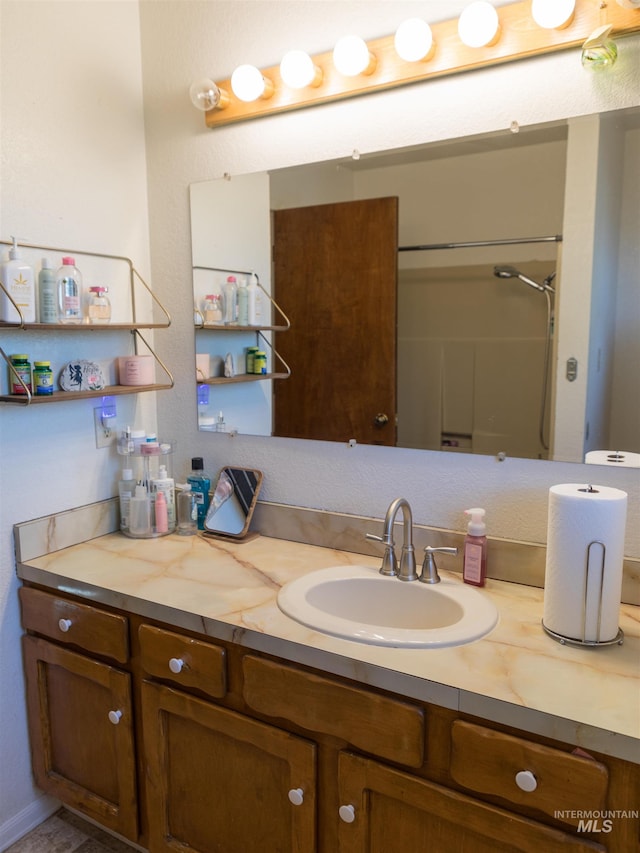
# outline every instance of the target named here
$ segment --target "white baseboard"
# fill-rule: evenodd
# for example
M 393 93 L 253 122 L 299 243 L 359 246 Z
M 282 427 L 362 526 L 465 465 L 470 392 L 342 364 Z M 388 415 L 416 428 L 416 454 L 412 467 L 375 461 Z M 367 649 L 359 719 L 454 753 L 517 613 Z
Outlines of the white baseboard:
M 42 795 L 0 826 L 0 853 L 5 850 L 42 822 L 60 807 L 60 802 L 52 797 Z

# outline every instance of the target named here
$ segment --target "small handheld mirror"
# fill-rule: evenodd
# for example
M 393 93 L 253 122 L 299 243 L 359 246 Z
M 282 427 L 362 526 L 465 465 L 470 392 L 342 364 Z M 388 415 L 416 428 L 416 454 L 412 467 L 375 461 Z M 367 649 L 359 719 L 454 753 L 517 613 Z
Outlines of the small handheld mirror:
M 231 467 L 223 467 L 219 474 L 204 523 L 204 533 L 240 539 L 247 535 L 255 506 L 261 486 L 263 475 L 259 470 Z

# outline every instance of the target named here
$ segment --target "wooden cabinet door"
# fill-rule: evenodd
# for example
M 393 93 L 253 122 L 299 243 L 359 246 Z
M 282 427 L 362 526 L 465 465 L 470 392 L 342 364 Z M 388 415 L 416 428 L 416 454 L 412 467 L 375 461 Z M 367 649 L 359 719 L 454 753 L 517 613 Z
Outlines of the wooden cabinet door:
M 138 840 L 136 781 L 130 676 L 113 667 L 32 636 L 23 636 L 23 645 L 27 690 L 27 704 L 33 768 L 36 783 L 44 791 L 131 840 Z
M 313 853 L 316 849 L 316 745 L 276 728 L 164 686 L 143 682 L 142 701 L 150 853 L 190 850 L 194 853 Z
M 339 760 L 339 787 L 342 816 L 353 817 L 352 823 L 340 819 L 339 836 L 339 853 L 406 853 L 410 851 L 433 851 L 439 853 L 577 853 L 590 853 L 607 850 L 603 846 L 551 828 L 440 786 L 349 753 L 341 753 Z

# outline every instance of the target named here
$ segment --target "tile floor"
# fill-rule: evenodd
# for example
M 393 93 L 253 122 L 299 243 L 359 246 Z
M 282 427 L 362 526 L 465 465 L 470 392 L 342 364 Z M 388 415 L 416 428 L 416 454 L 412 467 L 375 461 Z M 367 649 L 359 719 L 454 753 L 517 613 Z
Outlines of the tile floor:
M 4 853 L 136 853 L 137 848 L 132 847 L 65 809 L 61 808 L 49 818 L 7 849 Z

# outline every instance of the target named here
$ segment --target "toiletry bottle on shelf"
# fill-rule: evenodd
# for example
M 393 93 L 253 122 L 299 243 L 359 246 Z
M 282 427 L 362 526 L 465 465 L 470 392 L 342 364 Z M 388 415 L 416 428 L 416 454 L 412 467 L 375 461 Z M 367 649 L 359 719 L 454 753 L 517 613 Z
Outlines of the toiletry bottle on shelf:
M 193 535 L 197 533 L 197 517 L 198 505 L 195 499 L 195 494 L 192 490 L 190 483 L 178 484 L 177 504 L 178 526 L 178 535 Z
M 71 257 L 63 257 L 62 265 L 57 272 L 58 318 L 60 323 L 69 324 L 80 324 L 82 320 L 82 306 L 81 302 L 82 290 L 82 277 L 80 272 L 75 266 L 75 259 Z
M 223 292 L 224 310 L 224 321 L 225 325 L 233 325 L 236 323 L 237 311 L 237 284 L 235 276 L 229 276 L 225 283 Z
M 53 324 L 58 322 L 56 285 L 56 274 L 47 258 L 42 258 L 41 265 L 41 269 L 38 276 L 38 322 L 49 324 Z
M 91 324 L 108 324 L 111 320 L 111 305 L 108 295 L 108 288 L 103 286 L 91 286 L 89 290 L 86 313 L 87 321 Z
M 148 536 L 151 532 L 151 503 L 145 486 L 141 484 L 137 484 L 133 495 L 130 500 L 129 507 L 129 531 L 131 535 L 140 536 Z
M 158 495 L 162 493 L 165 499 L 167 514 L 168 530 L 174 530 L 176 523 L 175 486 L 174 480 L 168 476 L 167 467 L 161 464 L 158 471 L 158 477 L 152 481 L 152 490 Z M 157 505 L 156 507 L 156 515 L 157 513 Z
M 211 480 L 204 474 L 203 457 L 196 457 L 192 459 L 192 469 L 190 474 L 187 478 L 187 483 L 191 484 L 191 489 L 194 493 L 198 508 L 197 513 L 197 525 L 200 530 L 204 530 L 204 522 L 210 502 L 210 492 Z
M 156 491 L 155 508 L 155 529 L 158 534 L 168 533 L 169 529 L 168 519 L 167 502 L 164 493 L 161 491 Z
M 207 325 L 221 325 L 223 321 L 222 301 L 219 294 L 209 294 L 205 296 L 203 303 L 203 311 L 204 323 Z
M 132 469 L 128 468 L 124 468 L 122 472 L 122 478 L 118 483 L 118 487 L 120 510 L 120 529 L 123 531 L 129 531 L 129 522 L 130 502 L 135 492 L 136 482 L 134 478 Z
M 248 289 L 245 281 L 241 279 L 237 291 L 237 324 L 243 326 L 248 325 Z
M 13 323 L 19 323 L 21 314 L 23 323 L 36 323 L 36 294 L 33 270 L 23 259 L 15 237 L 12 237 L 13 245 L 9 252 L 9 259 L 2 265 L 0 272 L 3 288 L 0 303 L 0 320 Z M 15 308 L 16 304 L 20 312 Z
M 486 575 L 487 548 L 486 527 L 484 523 L 485 510 L 480 508 L 465 509 L 465 514 L 472 517 L 467 527 L 468 531 L 464 541 L 463 562 L 463 580 L 467 583 L 478 586 L 484 586 Z
M 260 299 L 261 295 L 257 284 L 255 280 L 256 276 L 252 272 L 247 287 L 247 321 L 249 326 L 256 326 L 260 325 L 259 317 L 261 304 Z M 252 372 L 248 370 L 246 372 Z

